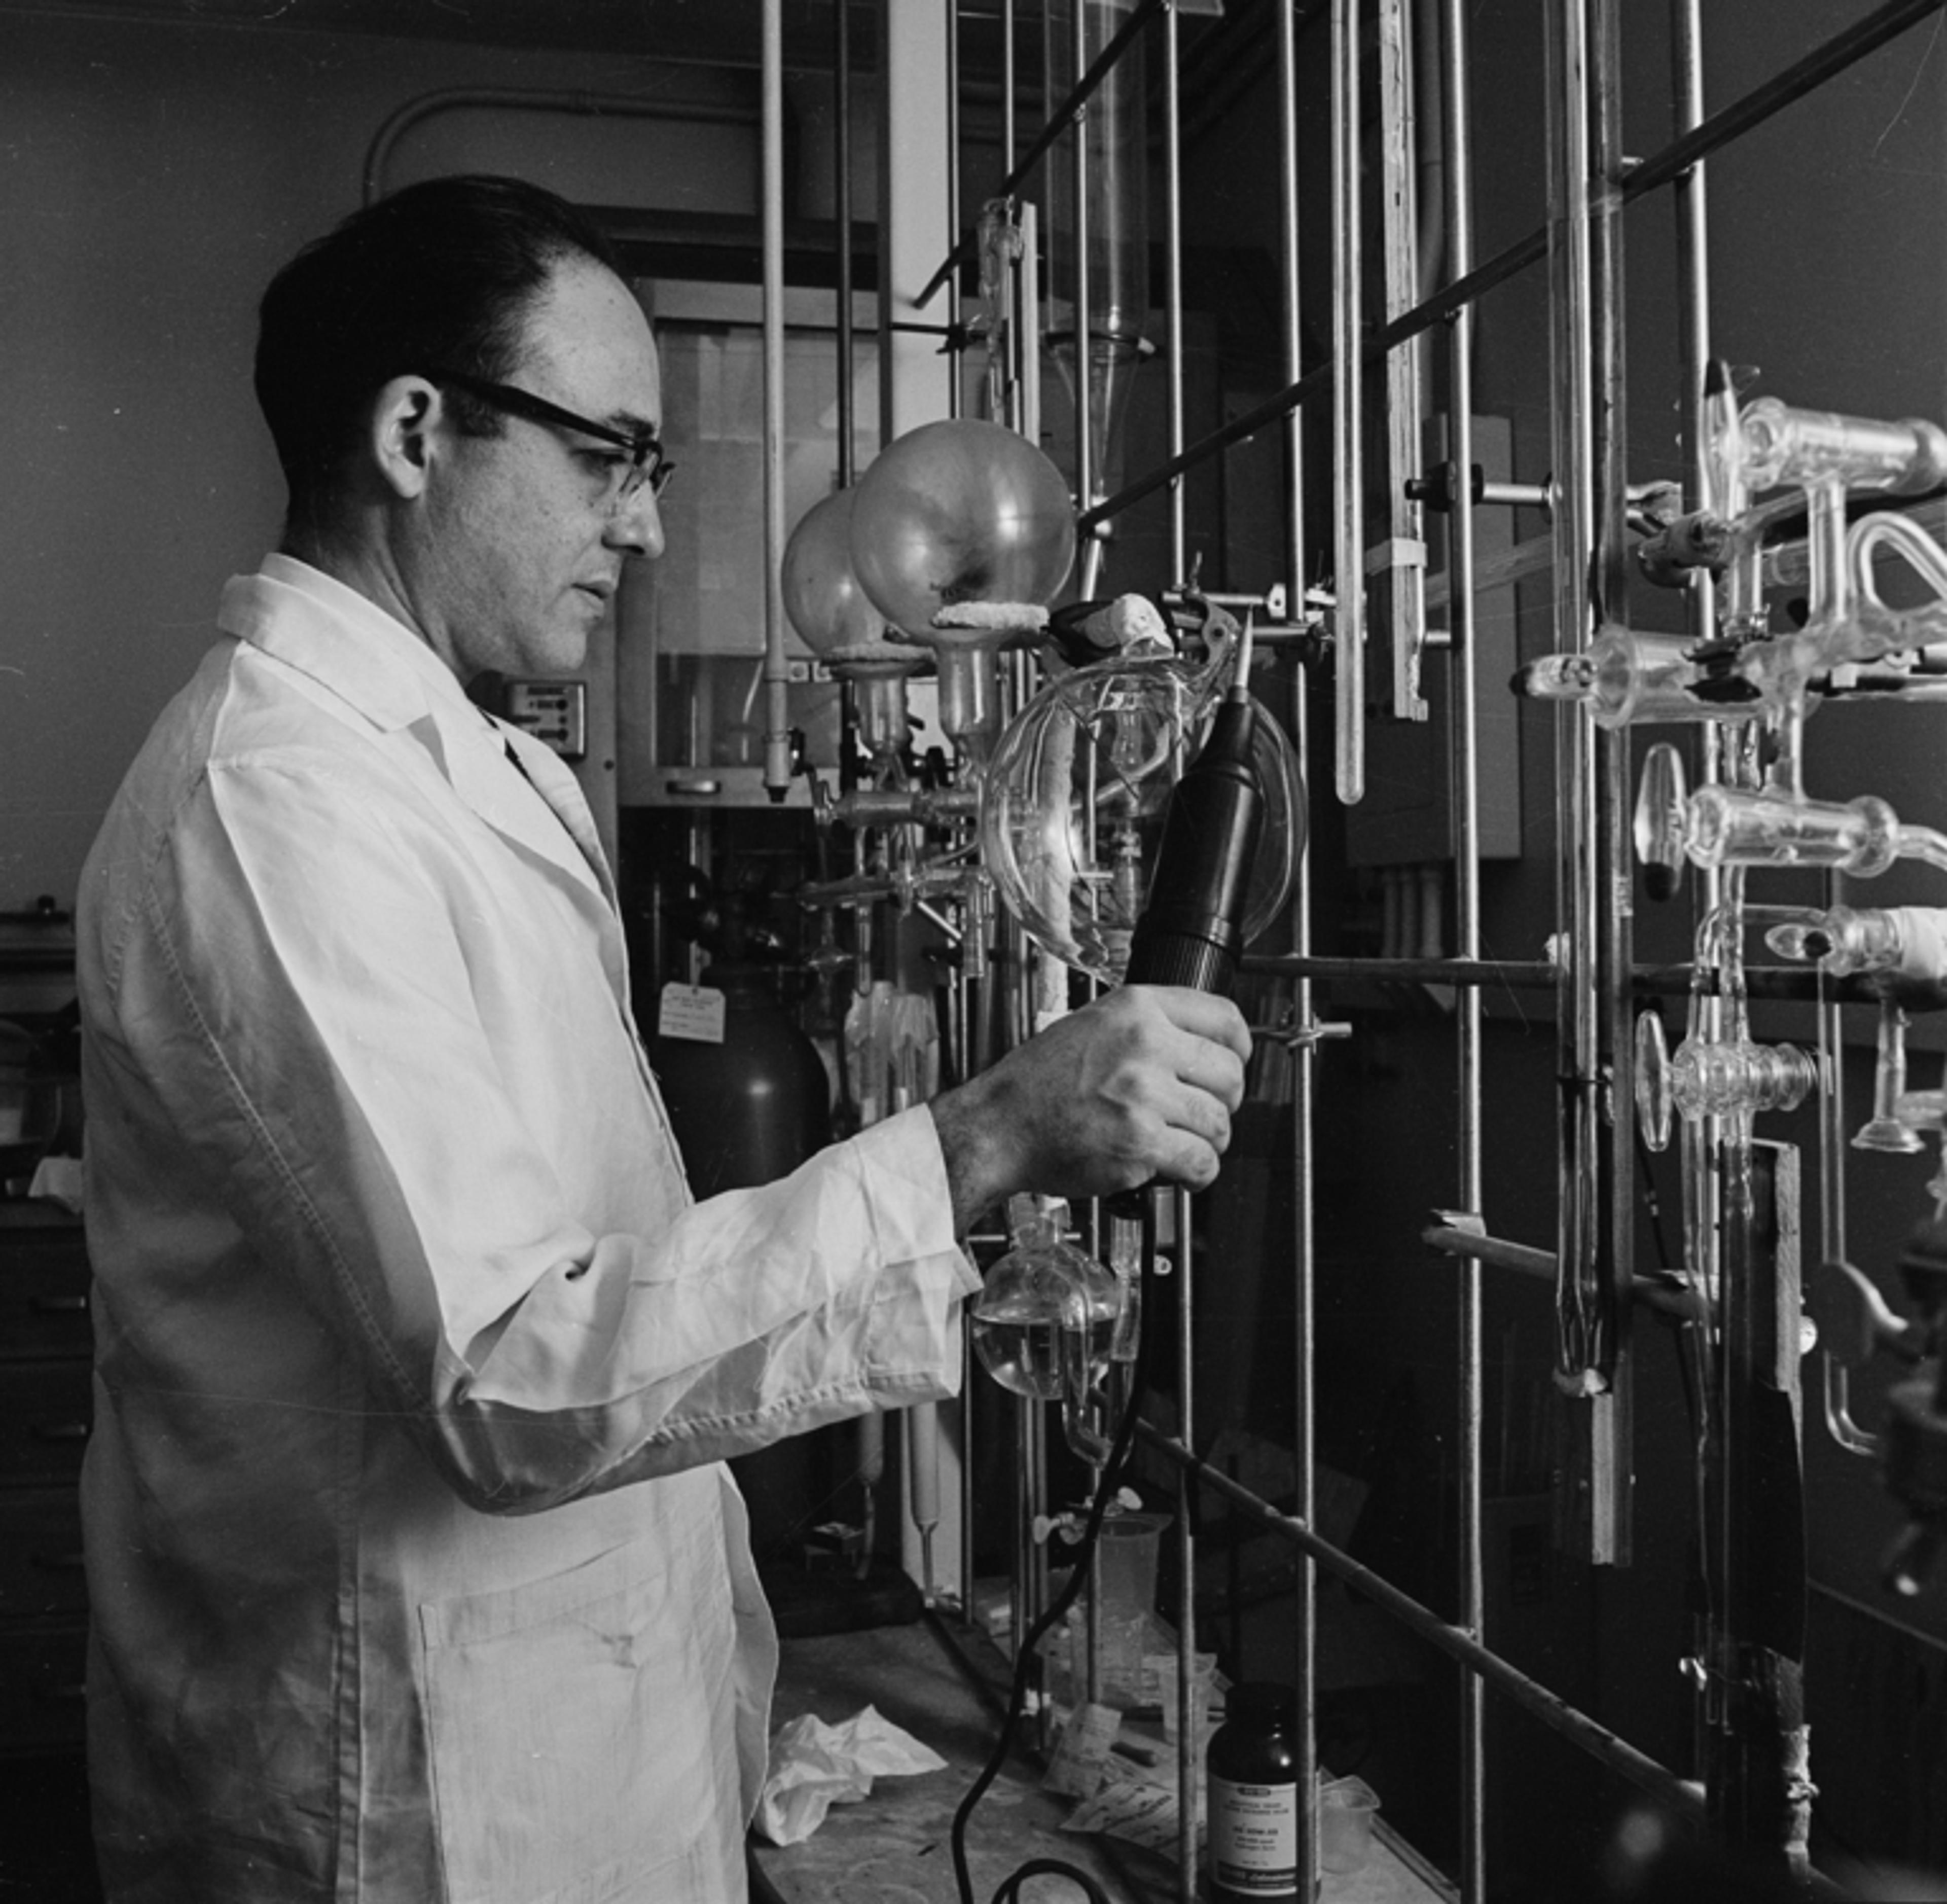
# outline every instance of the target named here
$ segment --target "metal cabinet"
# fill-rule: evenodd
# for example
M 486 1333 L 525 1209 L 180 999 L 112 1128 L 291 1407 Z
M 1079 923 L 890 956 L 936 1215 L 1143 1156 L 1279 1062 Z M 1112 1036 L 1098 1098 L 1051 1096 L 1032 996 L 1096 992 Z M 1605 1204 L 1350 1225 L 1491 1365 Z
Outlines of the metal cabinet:
M 82 1740 L 86 1616 L 77 1481 L 91 1415 L 91 1344 L 88 1311 L 90 1275 L 80 1221 L 54 1203 L 0 1201 L 0 1756 L 73 1751 Z

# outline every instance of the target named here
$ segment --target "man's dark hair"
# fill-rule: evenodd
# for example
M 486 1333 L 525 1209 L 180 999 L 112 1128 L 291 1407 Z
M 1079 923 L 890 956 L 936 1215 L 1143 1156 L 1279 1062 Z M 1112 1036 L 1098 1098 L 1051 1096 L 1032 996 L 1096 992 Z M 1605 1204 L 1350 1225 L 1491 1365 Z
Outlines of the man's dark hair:
M 544 189 L 510 178 L 463 174 L 410 184 L 363 208 L 302 251 L 274 278 L 261 302 L 255 389 L 289 488 L 291 520 L 314 515 L 365 424 L 370 401 L 391 377 L 437 367 L 504 382 L 515 373 L 529 311 L 562 259 L 581 255 L 617 270 L 618 260 L 604 234 L 568 203 Z M 502 426 L 497 413 L 459 391 L 448 390 L 447 403 L 464 433 L 491 436 Z

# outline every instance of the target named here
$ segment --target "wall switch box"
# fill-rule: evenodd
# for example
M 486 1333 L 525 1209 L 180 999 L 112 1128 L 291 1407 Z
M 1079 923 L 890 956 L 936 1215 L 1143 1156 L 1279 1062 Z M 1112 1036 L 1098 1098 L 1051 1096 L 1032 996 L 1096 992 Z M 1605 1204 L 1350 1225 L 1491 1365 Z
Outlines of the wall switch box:
M 587 684 L 580 680 L 510 680 L 504 683 L 503 718 L 553 748 L 565 761 L 576 762 L 585 758 L 587 749 Z

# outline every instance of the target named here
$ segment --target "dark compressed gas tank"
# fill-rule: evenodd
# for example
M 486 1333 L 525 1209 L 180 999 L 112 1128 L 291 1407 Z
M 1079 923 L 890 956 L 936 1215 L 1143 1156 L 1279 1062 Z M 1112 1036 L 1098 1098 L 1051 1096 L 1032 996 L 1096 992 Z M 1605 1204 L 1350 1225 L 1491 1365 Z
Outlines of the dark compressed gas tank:
M 707 966 L 699 983 L 726 995 L 723 1043 L 659 1036 L 651 1042 L 652 1060 L 694 1193 L 700 1198 L 772 1181 L 788 1174 L 831 1140 L 828 1074 L 815 1045 L 775 998 L 763 965 L 724 961 Z
M 707 967 L 699 983 L 725 993 L 724 1037 L 722 1043 L 660 1036 L 651 1042 L 651 1058 L 694 1193 L 700 1200 L 730 1190 L 755 1187 L 787 1175 L 831 1139 L 828 1075 L 815 1045 L 776 1000 L 762 965 L 724 961 Z M 831 1488 L 831 1430 L 790 1438 L 731 1462 L 749 1513 L 753 1550 L 766 1571 L 798 1565 L 805 1533 Z

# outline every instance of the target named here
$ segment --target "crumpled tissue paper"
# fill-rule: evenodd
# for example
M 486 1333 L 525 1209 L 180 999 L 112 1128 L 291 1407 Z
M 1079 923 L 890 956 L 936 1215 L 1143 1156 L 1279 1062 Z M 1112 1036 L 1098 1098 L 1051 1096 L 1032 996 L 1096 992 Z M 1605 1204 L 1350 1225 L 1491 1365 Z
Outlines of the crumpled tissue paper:
M 850 1720 L 833 1726 L 808 1714 L 785 1724 L 773 1738 L 756 1827 L 771 1843 L 781 1847 L 798 1843 L 816 1831 L 832 1803 L 857 1801 L 869 1795 L 874 1777 L 919 1774 L 944 1768 L 946 1760 L 868 1705 Z
M 79 1214 L 82 1208 L 83 1166 L 79 1157 L 50 1156 L 43 1158 L 37 1165 L 29 1187 L 29 1197 L 48 1199 L 58 1202 L 72 1212 Z

